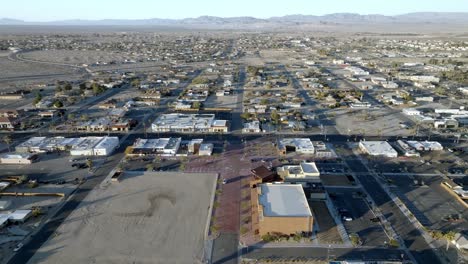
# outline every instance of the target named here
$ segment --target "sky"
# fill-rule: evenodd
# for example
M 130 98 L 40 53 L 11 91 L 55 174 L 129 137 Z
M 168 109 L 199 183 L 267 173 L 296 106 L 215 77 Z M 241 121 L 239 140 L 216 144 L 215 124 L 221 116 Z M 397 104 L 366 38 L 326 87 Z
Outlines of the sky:
M 136 19 L 159 18 L 171 18 L 176 19 L 201 16 L 205 15 L 225 17 L 244 16 L 251 16 L 259 18 L 266 18 L 274 16 L 281 16 L 294 14 L 317 15 L 346 12 L 364 14 L 376 14 L 393 15 L 414 12 L 468 12 L 468 0 L 462 0 L 323 0 L 130 0 L 7 0 L 1 0 L 0 9 L 0 18 L 10 18 L 31 21 L 48 21 L 72 19 L 85 19 L 89 20 L 106 19 Z

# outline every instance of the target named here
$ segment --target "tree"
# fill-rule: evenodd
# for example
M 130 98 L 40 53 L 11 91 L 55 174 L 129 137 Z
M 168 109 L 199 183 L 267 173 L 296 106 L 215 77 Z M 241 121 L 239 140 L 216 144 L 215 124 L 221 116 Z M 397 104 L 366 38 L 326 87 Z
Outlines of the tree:
M 26 175 L 22 175 L 16 179 L 16 184 L 21 184 L 29 180 L 28 176 Z
M 72 90 L 72 85 L 71 84 L 67 82 L 64 87 L 64 90 L 68 91 Z
M 63 107 L 63 103 L 59 100 L 56 100 L 53 105 L 55 108 L 59 108 Z
M 200 109 L 201 105 L 201 103 L 199 102 L 194 102 L 192 106 L 192 108 L 196 109 Z
M 67 116 L 67 119 L 70 120 L 74 120 L 76 118 L 75 114 L 71 113 L 70 112 Z
M 41 94 L 38 92 L 37 92 L 34 101 L 33 99 L 33 104 L 35 105 L 39 103 L 42 99 L 43 98 Z
M 5 135 L 2 139 L 2 140 L 6 145 L 7 143 L 8 149 L 9 153 L 10 151 L 11 146 L 12 142 L 12 139 L 10 135 Z
M 84 83 L 80 83 L 79 85 L 79 89 L 82 90 L 86 90 L 87 88 L 86 83 L 82 82 Z
M 140 87 L 141 81 L 137 78 L 136 78 L 132 80 L 131 83 L 132 87 Z
M 247 120 L 251 118 L 251 114 L 247 112 L 245 112 L 241 114 L 240 117 L 245 120 Z
M 273 122 L 273 123 L 278 124 L 280 119 L 280 115 L 276 112 L 278 111 L 273 111 L 271 114 L 271 118 Z
M 147 171 L 153 171 L 154 169 L 154 165 L 152 164 L 147 164 L 146 167 Z
M 92 160 L 88 158 L 86 161 L 86 165 L 87 165 L 89 171 L 91 171 L 93 169 L 93 165 L 94 165 Z

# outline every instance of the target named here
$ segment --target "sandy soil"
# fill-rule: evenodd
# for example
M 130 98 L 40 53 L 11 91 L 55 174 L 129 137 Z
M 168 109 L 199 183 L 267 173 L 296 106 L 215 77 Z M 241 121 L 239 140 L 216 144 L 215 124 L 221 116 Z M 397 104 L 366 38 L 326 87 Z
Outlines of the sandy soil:
M 203 255 L 204 237 L 209 205 L 212 195 L 212 187 L 217 177 L 213 174 L 148 173 L 137 172 L 132 174 L 128 173 L 122 178 L 120 183 L 112 183 L 103 189 L 97 187 L 89 195 L 59 228 L 56 236 L 51 239 L 38 250 L 29 263 L 184 263 L 199 263 Z

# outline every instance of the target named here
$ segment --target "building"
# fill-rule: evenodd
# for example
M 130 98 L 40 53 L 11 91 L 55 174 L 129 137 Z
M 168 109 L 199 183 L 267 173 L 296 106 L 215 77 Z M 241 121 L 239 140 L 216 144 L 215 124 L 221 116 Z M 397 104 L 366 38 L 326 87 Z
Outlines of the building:
M 398 155 L 397 151 L 387 142 L 385 141 L 361 141 L 359 144 L 359 149 L 363 152 L 371 156 L 381 156 L 391 158 L 396 158 Z
M 397 147 L 400 149 L 404 156 L 409 157 L 419 157 L 420 155 L 417 151 L 406 142 L 402 140 L 399 140 L 395 143 L 397 143 Z
M 455 237 L 453 241 L 452 242 L 459 250 L 461 249 L 468 250 L 468 235 L 467 231 L 463 231 L 465 232 L 460 232 L 455 234 Z
M 96 156 L 107 156 L 109 155 L 118 147 L 119 143 L 119 138 L 117 137 L 103 137 L 98 144 L 93 147 L 93 155 Z
M 253 179 L 251 180 L 250 185 L 251 188 L 256 188 L 256 186 L 262 183 L 269 183 L 282 181 L 282 179 L 273 171 L 263 165 L 260 166 L 251 170 L 252 176 Z
M 32 210 L 16 210 L 9 214 L 9 222 L 16 223 L 23 223 L 29 218 L 32 216 Z
M 401 111 L 406 115 L 411 116 L 419 116 L 421 115 L 421 111 L 420 111 L 416 109 L 410 108 L 406 108 Z
M 133 148 L 132 154 L 139 155 L 153 155 L 172 156 L 176 155 L 178 151 L 181 144 L 182 138 L 160 138 L 158 139 L 137 139 L 134 144 L 132 148 Z
M 279 153 L 282 155 L 286 155 L 287 153 L 294 152 L 302 154 L 309 154 L 313 155 L 315 150 L 312 141 L 308 138 L 285 138 L 278 141 L 278 145 L 277 145 Z
M 85 137 L 75 138 L 53 137 L 33 137 L 28 140 L 20 144 L 15 147 L 16 152 L 21 153 L 41 153 L 59 151 L 70 151 L 70 155 L 76 155 L 80 156 L 84 155 L 89 156 L 105 156 L 110 154 L 118 147 L 119 143 L 118 137 Z
M 330 145 L 325 143 L 321 141 L 320 141 L 313 142 L 313 143 L 315 151 L 315 158 L 324 159 L 328 159 L 337 158 L 337 156 L 336 154 Z
M 199 148 L 198 154 L 201 156 L 211 156 L 213 151 L 214 145 L 212 143 L 208 143 L 206 144 L 201 144 Z
M 406 141 L 407 144 L 418 151 L 441 151 L 443 150 L 443 146 L 438 142 L 434 141 Z
M 267 183 L 261 184 L 256 188 L 259 199 L 254 199 L 255 207 L 258 207 L 258 218 L 259 228 L 258 232 L 260 236 L 273 233 L 279 233 L 288 235 L 292 235 L 304 232 L 311 233 L 313 225 L 313 217 L 306 197 L 301 184 L 277 184 Z
M 242 131 L 244 133 L 259 133 L 261 132 L 260 123 L 259 121 L 251 121 L 253 122 L 245 123 L 244 123 Z
M 17 123 L 15 119 L 10 117 L 0 117 L 0 130 L 13 130 L 15 127 Z
M 228 132 L 228 122 L 225 120 L 216 120 L 214 114 L 187 114 L 174 113 L 170 114 L 164 114 L 158 117 L 152 125 L 152 131 L 157 132 L 167 132 L 196 133 L 201 133 L 205 132 L 212 133 L 224 133 Z
M 316 162 L 302 162 L 298 165 L 289 165 L 277 168 L 277 174 L 281 177 L 286 181 L 294 181 L 296 180 L 303 181 L 320 182 L 320 173 L 315 163 Z
M 7 153 L 0 156 L 0 164 L 20 165 L 21 164 L 31 164 L 36 161 L 37 161 L 38 156 L 36 154 L 22 153 Z

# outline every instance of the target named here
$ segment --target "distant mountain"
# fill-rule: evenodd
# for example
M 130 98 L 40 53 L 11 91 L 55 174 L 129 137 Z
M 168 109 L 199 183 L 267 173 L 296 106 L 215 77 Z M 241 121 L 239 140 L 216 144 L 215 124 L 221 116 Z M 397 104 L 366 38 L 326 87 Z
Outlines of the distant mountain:
M 203 16 L 195 18 L 175 19 L 161 19 L 157 18 L 134 20 L 107 19 L 101 20 L 70 20 L 43 22 L 28 22 L 20 20 L 6 18 L 0 19 L 0 25 L 65 25 L 88 26 L 108 26 L 112 25 L 119 26 L 182 26 L 187 27 L 191 26 L 224 27 L 245 27 L 261 25 L 266 26 L 276 26 L 282 24 L 315 24 L 324 23 L 347 24 L 420 24 L 426 24 L 430 23 L 439 24 L 468 24 L 468 13 L 449 13 L 427 12 L 412 13 L 394 16 L 388 16 L 376 14 L 363 15 L 352 13 L 341 13 L 329 14 L 321 16 L 307 15 L 290 15 L 279 17 L 273 17 L 266 19 L 261 19 L 253 17 L 230 17 L 226 18 L 213 16 Z

